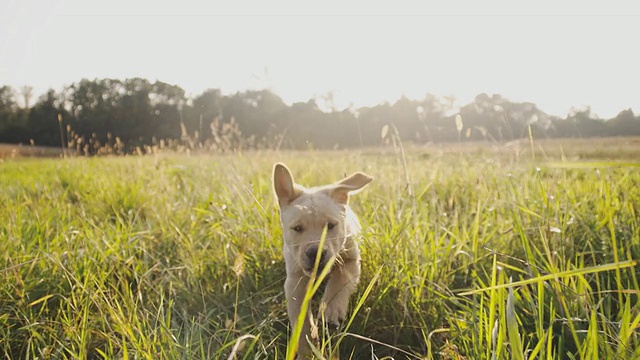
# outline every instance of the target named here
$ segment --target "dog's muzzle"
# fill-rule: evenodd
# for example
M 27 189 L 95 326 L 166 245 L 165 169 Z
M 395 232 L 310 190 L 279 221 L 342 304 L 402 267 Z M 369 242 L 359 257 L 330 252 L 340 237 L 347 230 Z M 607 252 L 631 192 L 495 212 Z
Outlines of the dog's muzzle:
M 328 254 L 327 250 L 323 250 L 319 251 L 318 247 L 312 246 L 305 251 L 305 270 L 311 272 L 313 269 L 318 255 L 320 256 L 319 265 L 319 270 L 323 269 L 326 265 L 328 260 Z

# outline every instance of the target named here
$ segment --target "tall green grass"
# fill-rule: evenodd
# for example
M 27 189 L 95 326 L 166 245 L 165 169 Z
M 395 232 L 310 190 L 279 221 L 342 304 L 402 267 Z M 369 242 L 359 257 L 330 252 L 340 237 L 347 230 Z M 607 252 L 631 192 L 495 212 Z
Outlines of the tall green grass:
M 282 290 L 285 277 L 280 226 L 270 182 L 273 162 L 284 161 L 301 183 L 311 185 L 330 182 L 359 169 L 376 177 L 371 186 L 351 199 L 363 225 L 361 283 L 351 302 L 350 318 L 340 331 L 321 331 L 316 353 L 325 358 L 465 359 L 640 359 L 640 271 L 636 262 L 640 257 L 640 169 L 628 163 L 571 163 L 536 155 L 536 162 L 504 149 L 496 153 L 446 152 L 407 148 L 403 160 L 392 151 L 312 152 L 263 152 L 210 156 L 164 155 L 133 157 L 6 161 L 0 167 L 0 357 L 11 359 L 285 359 L 290 332 Z

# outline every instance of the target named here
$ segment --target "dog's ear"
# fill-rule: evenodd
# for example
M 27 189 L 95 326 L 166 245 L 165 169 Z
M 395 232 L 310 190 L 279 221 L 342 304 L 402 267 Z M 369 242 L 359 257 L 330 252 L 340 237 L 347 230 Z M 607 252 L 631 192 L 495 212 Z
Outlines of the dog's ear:
M 340 204 L 348 204 L 349 195 L 356 193 L 372 181 L 374 178 L 364 173 L 358 172 L 334 184 L 329 187 L 330 192 L 330 196 Z
M 282 163 L 276 163 L 274 167 L 273 174 L 273 183 L 274 189 L 280 205 L 281 206 L 289 204 L 292 201 L 300 194 L 300 190 L 296 186 L 294 182 L 293 178 L 288 168 Z

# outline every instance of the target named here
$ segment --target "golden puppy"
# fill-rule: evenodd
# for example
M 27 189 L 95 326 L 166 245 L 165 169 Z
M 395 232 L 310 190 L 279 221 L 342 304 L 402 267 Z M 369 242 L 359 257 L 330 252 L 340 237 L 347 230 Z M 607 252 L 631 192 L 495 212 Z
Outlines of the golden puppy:
M 287 304 L 287 309 L 291 327 L 295 327 L 310 276 L 319 254 L 319 274 L 330 261 L 334 263 L 327 280 L 320 308 L 324 310 L 324 318 L 327 323 L 337 326 L 346 318 L 349 298 L 355 289 L 360 276 L 360 254 L 356 239 L 361 227 L 358 219 L 348 205 L 349 195 L 361 189 L 374 179 L 363 173 L 356 173 L 338 182 L 320 187 L 308 188 L 295 184 L 289 169 L 283 164 L 278 163 L 274 165 L 273 180 L 274 189 L 280 206 L 280 217 L 283 230 L 286 271 L 285 292 Z M 310 332 L 311 326 L 316 327 L 309 311 L 305 317 L 298 352 L 301 356 L 309 356 L 309 346 L 306 339 L 316 336 Z M 323 247 L 319 250 L 322 234 L 325 228 L 327 232 Z

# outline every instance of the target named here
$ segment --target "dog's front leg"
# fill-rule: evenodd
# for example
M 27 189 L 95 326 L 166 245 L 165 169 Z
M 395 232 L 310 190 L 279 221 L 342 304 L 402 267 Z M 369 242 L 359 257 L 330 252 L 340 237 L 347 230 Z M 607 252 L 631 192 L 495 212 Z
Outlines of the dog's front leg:
M 348 308 L 349 298 L 356 288 L 359 279 L 360 271 L 360 263 L 358 259 L 346 259 L 342 265 L 335 268 L 330 275 L 322 300 L 322 307 L 324 307 L 324 312 L 325 322 L 333 326 L 338 326 L 345 320 Z
M 287 276 L 285 283 L 285 293 L 287 305 L 287 310 L 292 332 L 298 321 L 302 303 L 305 295 L 308 279 L 307 277 L 301 276 Z M 309 308 L 304 318 L 304 321 L 298 344 L 298 356 L 304 358 L 312 354 L 306 338 L 307 336 L 311 339 L 317 337 L 317 331 L 311 331 L 311 322 L 312 320 Z

